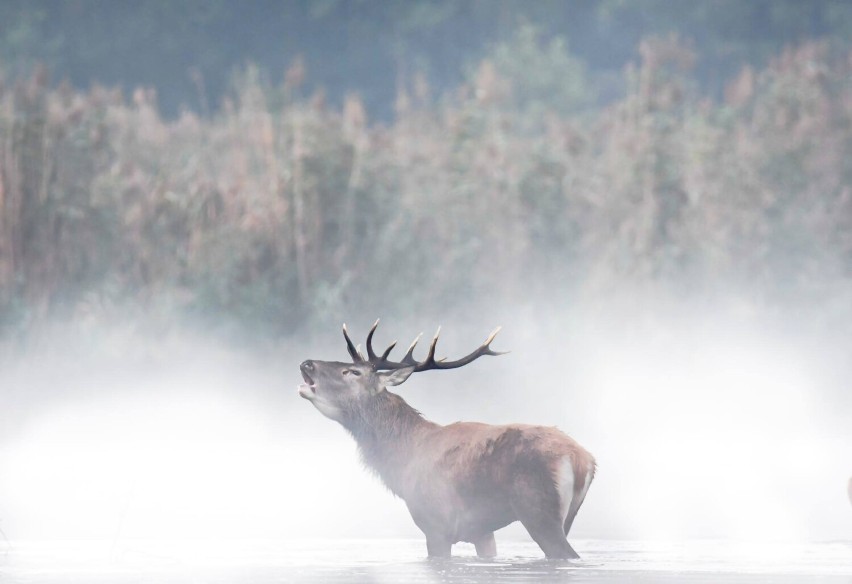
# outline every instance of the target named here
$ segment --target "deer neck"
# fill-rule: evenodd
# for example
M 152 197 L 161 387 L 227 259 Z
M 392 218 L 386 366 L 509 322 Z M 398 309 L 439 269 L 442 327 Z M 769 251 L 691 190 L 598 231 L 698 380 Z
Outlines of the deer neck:
M 342 423 L 356 440 L 366 465 L 373 469 L 393 492 L 400 495 L 406 468 L 422 440 L 423 436 L 438 425 L 426 419 L 415 409 L 406 403 L 404 399 L 397 395 L 387 391 L 383 391 L 354 412 L 352 417 Z

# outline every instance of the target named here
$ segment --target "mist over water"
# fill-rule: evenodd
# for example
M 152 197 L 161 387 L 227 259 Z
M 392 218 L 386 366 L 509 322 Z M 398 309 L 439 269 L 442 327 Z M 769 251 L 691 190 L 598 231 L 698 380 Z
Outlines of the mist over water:
M 0 1 L 0 584 L 163 582 L 693 582 L 846 582 L 852 578 L 852 144 L 852 2 L 779 0 L 662 2 L 469 0 L 243 2 L 59 2 Z M 499 324 L 504 328 L 491 347 L 509 354 L 484 357 L 460 369 L 417 373 L 394 390 L 431 421 L 558 426 L 596 456 L 598 472 L 568 537 L 582 559 L 550 562 L 518 522 L 496 533 L 497 558 L 478 559 L 472 544 L 457 544 L 449 561 L 426 559 L 425 539 L 406 509 L 361 462 L 352 437 L 297 394 L 302 360 L 346 360 L 342 322 L 360 344 L 378 316 L 377 348 L 398 340 L 396 359 L 420 331 L 419 359 L 440 324 L 437 358 L 466 356 Z
M 686 541 L 701 538 L 759 542 L 849 540 L 852 535 L 852 512 L 844 490 L 852 470 L 852 424 L 843 337 L 830 331 L 809 332 L 782 319 L 735 305 L 658 307 L 651 304 L 573 306 L 553 310 L 554 303 L 519 308 L 483 306 L 443 322 L 384 318 L 377 332 L 376 346 L 444 325 L 438 355 L 454 357 L 471 351 L 497 323 L 504 327 L 493 346 L 511 354 L 483 359 L 460 370 L 418 374 L 396 390 L 428 418 L 444 424 L 459 420 L 557 425 L 596 455 L 599 470 L 570 538 Z M 339 360 L 347 354 L 339 330 L 318 330 L 306 338 L 266 345 L 241 345 L 179 328 L 154 336 L 138 325 L 116 322 L 109 325 L 55 327 L 4 358 L 0 381 L 4 397 L 0 443 L 0 526 L 11 540 L 98 539 L 121 544 L 135 539 L 328 538 L 422 538 L 405 509 L 359 462 L 354 442 L 337 424 L 326 419 L 296 395 L 299 362 L 307 358 Z M 517 523 L 497 534 L 498 542 L 529 539 Z M 354 337 L 362 342 L 373 316 L 349 322 Z

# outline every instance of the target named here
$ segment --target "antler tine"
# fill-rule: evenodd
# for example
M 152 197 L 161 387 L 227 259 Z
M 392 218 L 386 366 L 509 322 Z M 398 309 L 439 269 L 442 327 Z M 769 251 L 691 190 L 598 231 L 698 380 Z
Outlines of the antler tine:
M 501 330 L 503 326 L 498 326 L 492 332 L 483 344 L 483 345 L 487 350 L 486 354 L 497 356 L 500 355 L 507 354 L 511 351 L 504 351 L 500 352 L 494 351 L 490 349 L 490 345 L 496 336 Z
M 389 355 L 396 345 L 397 341 L 396 340 L 385 350 L 380 359 L 382 362 L 386 361 Z
M 372 345 L 372 339 L 380 319 L 376 319 L 369 332 L 367 336 L 366 342 L 366 346 L 368 358 L 370 362 L 376 362 L 377 357 L 373 350 Z
M 435 363 L 435 353 L 436 347 L 441 330 L 441 326 L 439 326 L 431 342 L 426 359 L 417 366 L 427 368 Z
M 401 362 L 402 363 L 408 365 L 420 365 L 413 357 L 413 352 L 415 348 L 423 333 L 421 332 L 415 338 L 409 347 L 406 353 Z
M 364 360 L 360 353 L 353 343 L 348 334 L 347 328 L 345 322 L 342 328 L 343 332 L 347 345 L 347 349 L 354 363 L 364 362 Z

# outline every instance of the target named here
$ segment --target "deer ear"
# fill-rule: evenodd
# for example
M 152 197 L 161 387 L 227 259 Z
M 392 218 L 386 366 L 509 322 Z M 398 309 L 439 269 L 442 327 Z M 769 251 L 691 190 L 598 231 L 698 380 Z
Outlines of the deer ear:
M 380 372 L 379 377 L 383 385 L 390 386 L 394 386 L 399 385 L 406 381 L 411 374 L 413 373 L 415 368 L 412 366 L 385 372 Z

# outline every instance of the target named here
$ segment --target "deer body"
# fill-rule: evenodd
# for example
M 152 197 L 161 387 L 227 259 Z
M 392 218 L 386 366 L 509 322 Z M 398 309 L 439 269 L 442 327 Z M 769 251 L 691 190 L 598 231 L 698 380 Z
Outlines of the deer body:
M 498 426 L 479 423 L 461 422 L 442 426 L 426 419 L 397 394 L 387 391 L 386 386 L 400 384 L 414 371 L 414 366 L 400 367 L 386 373 L 378 368 L 389 361 L 356 361 L 352 363 L 305 361 L 301 367 L 307 385 L 300 386 L 300 395 L 311 401 L 323 414 L 343 424 L 357 442 L 364 461 L 396 496 L 403 498 L 417 526 L 425 533 L 429 556 L 450 556 L 452 544 L 460 541 L 473 542 L 480 557 L 497 554 L 493 532 L 519 519 L 549 558 L 578 558 L 565 538 L 591 482 L 595 466 L 593 457 L 572 439 L 555 428 L 523 425 Z

